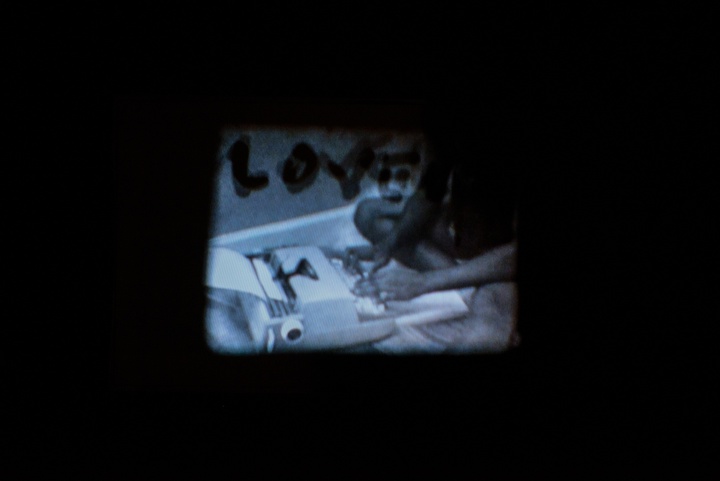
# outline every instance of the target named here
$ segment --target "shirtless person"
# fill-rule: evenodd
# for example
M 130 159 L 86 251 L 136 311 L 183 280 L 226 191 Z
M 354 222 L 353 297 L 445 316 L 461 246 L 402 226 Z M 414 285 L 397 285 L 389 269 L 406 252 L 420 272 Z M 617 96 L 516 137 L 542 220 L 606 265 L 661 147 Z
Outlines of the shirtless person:
M 371 276 L 355 285 L 355 292 L 360 295 L 376 295 L 385 300 L 407 300 L 429 292 L 476 287 L 469 303 L 470 313 L 463 318 L 407 328 L 438 345 L 443 352 L 501 352 L 517 344 L 516 321 L 517 289 L 515 280 L 516 268 L 515 214 L 516 210 L 516 179 L 511 151 L 494 141 L 472 145 L 465 141 L 444 142 L 438 137 L 433 155 L 416 191 L 403 207 L 383 199 L 367 199 L 358 205 L 354 220 L 358 229 L 373 245 L 371 256 L 374 263 Z M 392 270 L 383 269 L 392 257 L 406 267 Z M 491 144 L 490 148 L 483 151 L 482 146 Z

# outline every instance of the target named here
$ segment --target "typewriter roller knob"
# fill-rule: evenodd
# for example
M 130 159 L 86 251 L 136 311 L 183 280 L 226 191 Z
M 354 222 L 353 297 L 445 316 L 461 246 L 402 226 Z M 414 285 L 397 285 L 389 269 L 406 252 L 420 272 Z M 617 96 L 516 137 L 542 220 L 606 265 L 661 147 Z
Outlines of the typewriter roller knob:
M 302 337 L 304 330 L 304 326 L 297 320 L 293 319 L 289 320 L 282 324 L 280 331 L 281 335 L 284 341 L 293 342 L 298 340 Z

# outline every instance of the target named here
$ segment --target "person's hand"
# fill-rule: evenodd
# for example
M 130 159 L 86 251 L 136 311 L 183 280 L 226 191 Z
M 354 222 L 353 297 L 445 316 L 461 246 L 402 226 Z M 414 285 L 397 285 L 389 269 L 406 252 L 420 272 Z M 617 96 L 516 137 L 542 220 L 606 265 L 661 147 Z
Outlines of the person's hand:
M 373 264 L 370 270 L 371 275 L 375 273 L 380 269 L 386 266 L 391 260 L 393 252 L 396 248 L 396 240 L 391 234 L 373 247 L 372 258 Z
M 377 297 L 382 301 L 394 301 L 409 300 L 429 292 L 429 288 L 427 284 L 426 278 L 423 274 L 407 268 L 399 268 L 395 269 L 382 271 L 371 274 L 367 279 L 363 279 L 357 282 L 353 291 L 356 295 L 363 296 Z

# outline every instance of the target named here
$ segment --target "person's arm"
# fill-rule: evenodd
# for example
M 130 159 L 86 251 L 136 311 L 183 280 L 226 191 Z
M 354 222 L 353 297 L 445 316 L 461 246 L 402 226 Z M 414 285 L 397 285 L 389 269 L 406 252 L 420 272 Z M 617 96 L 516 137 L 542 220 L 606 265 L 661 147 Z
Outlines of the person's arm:
M 515 280 L 516 268 L 516 242 L 513 241 L 485 253 L 463 264 L 449 268 L 423 272 L 419 272 L 405 268 L 386 270 L 382 270 L 373 274 L 369 279 L 357 284 L 354 292 L 358 295 L 376 295 L 383 300 L 408 300 L 426 293 L 445 290 L 465 288 L 493 282 L 503 282 Z
M 505 282 L 515 280 L 516 270 L 516 242 L 512 242 L 491 250 L 463 264 L 454 267 L 427 272 L 423 274 L 425 278 L 425 288 L 426 292 L 454 289 L 459 289 L 494 282 Z

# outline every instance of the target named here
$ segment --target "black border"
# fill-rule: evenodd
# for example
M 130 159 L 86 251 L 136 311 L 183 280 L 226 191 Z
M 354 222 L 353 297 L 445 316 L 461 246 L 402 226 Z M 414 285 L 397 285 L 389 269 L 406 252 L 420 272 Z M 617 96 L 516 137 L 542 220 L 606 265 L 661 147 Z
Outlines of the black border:
M 203 459 L 203 466 L 213 465 L 218 452 L 230 459 L 258 457 L 263 473 L 274 458 L 267 446 L 280 439 L 290 445 L 323 448 L 322 472 L 345 473 L 358 464 L 354 453 L 369 454 L 362 473 L 425 473 L 428 466 L 450 474 L 565 472 L 665 472 L 666 465 L 692 468 L 686 459 L 703 460 L 689 447 L 678 449 L 699 405 L 684 394 L 699 374 L 678 380 L 677 342 L 650 336 L 697 298 L 667 295 L 678 282 L 668 272 L 691 258 L 664 235 L 689 216 L 695 227 L 709 224 L 695 208 L 707 198 L 694 198 L 696 179 L 677 164 L 687 149 L 700 156 L 699 143 L 678 141 L 686 117 L 675 114 L 675 107 L 699 102 L 689 94 L 702 79 L 680 85 L 672 75 L 682 76 L 700 50 L 684 48 L 710 30 L 699 24 L 687 32 L 674 30 L 680 20 L 670 9 L 611 12 L 600 6 L 570 13 L 522 4 L 498 16 L 369 14 L 309 36 L 318 15 L 282 15 L 278 24 L 252 27 L 256 15 L 208 14 L 212 25 L 201 30 L 225 33 L 206 37 L 174 11 L 141 12 L 113 10 L 116 24 L 111 56 L 93 36 L 81 38 L 93 54 L 77 56 L 70 49 L 57 56 L 56 88 L 67 99 L 55 125 L 70 118 L 92 152 L 79 168 L 90 191 L 66 206 L 87 208 L 89 220 L 62 225 L 92 241 L 78 248 L 75 235 L 63 254 L 71 266 L 62 271 L 70 281 L 81 257 L 94 273 L 110 270 L 109 282 L 72 282 L 86 293 L 83 308 L 90 312 L 90 334 L 82 335 L 69 370 L 43 361 L 37 372 L 51 373 L 58 392 L 34 398 L 47 411 L 46 398 L 68 400 L 52 412 L 77 429 L 76 418 L 91 413 L 86 427 L 93 446 L 82 459 L 115 449 L 109 469 L 115 473 L 163 460 L 184 471 L 176 458 L 221 448 Z M 138 276 L 136 251 L 158 252 L 168 239 L 190 232 L 152 265 L 161 268 L 204 244 L 204 229 L 185 229 L 186 224 L 202 225 L 207 212 L 202 203 L 209 190 L 203 168 L 191 160 L 168 178 L 166 168 L 216 147 L 214 120 L 201 123 L 206 99 L 240 99 L 239 103 L 422 103 L 478 67 L 498 104 L 515 98 L 515 113 L 531 105 L 537 163 L 526 174 L 534 182 L 522 219 L 526 266 L 527 342 L 519 353 L 490 359 L 357 359 L 358 365 L 331 365 L 310 357 L 295 367 L 282 360 L 250 372 L 271 372 L 277 383 L 255 379 L 256 392 L 198 390 L 182 381 L 198 374 L 179 349 L 166 357 L 167 347 L 149 342 L 144 319 L 155 328 L 154 340 L 166 331 L 159 317 L 177 296 L 195 291 L 193 272 L 201 272 L 201 260 L 190 256 L 187 271 L 158 294 L 160 273 Z M 131 313 L 122 294 L 139 290 L 148 296 L 134 298 L 142 316 L 131 323 L 141 349 L 125 349 L 116 332 Z M 137 367 L 130 379 L 143 389 L 118 390 L 114 379 L 124 359 Z M 298 466 L 316 466 L 314 458 L 298 455 L 277 470 L 290 475 Z M 158 225 L 137 220 L 171 205 L 178 209 Z M 138 225 L 153 232 L 153 241 L 126 247 Z M 128 161 L 127 134 L 146 154 Z M 110 218 L 110 250 L 95 224 Z M 114 163 L 105 171 L 97 162 L 109 144 Z M 157 444 L 173 447 L 166 458 L 156 459 Z M 288 405 L 299 406 L 302 416 L 282 417 Z M 89 68 L 95 58 L 105 59 L 101 74 Z M 466 84 L 456 91 L 459 97 L 475 91 Z M 118 187 L 104 209 L 109 184 Z M 60 299 L 75 313 L 78 307 L 69 297 Z M 231 375 L 232 367 L 216 375 L 223 383 Z M 195 319 L 200 312 L 195 308 L 179 314 Z M 684 268 L 682 279 L 693 279 L 697 272 Z M 134 131 L 124 121 L 140 117 Z M 67 189 L 61 186 L 56 200 L 66 199 Z M 238 439 L 254 448 L 239 450 Z M 187 133 L 198 142 L 182 143 Z M 668 158 L 673 168 L 659 168 Z M 57 73 L 76 71 L 69 79 Z

